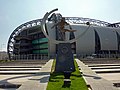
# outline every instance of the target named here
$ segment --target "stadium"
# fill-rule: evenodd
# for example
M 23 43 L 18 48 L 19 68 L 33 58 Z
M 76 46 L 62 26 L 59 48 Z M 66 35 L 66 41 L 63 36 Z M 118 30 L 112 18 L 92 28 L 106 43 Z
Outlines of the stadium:
M 74 38 L 79 37 L 76 41 L 71 44 L 72 52 L 76 57 L 84 58 L 85 57 L 90 56 L 101 57 L 118 58 L 120 55 L 120 23 L 116 23 L 112 24 L 107 22 L 93 19 L 88 18 L 76 17 L 65 17 L 66 22 L 67 22 L 71 25 L 74 30 L 78 30 L 75 32 L 67 32 L 66 35 L 66 39 L 69 40 L 73 39 Z M 14 60 L 21 59 L 35 59 L 52 58 L 56 56 L 57 49 L 57 45 L 48 40 L 44 34 L 41 29 L 41 23 L 42 19 L 36 19 L 38 20 L 33 20 L 25 23 L 17 27 L 11 34 L 8 41 L 7 52 L 10 60 L 11 59 L 16 59 Z M 58 39 L 57 31 L 53 30 L 51 30 L 51 26 L 54 24 L 50 21 L 48 21 L 46 25 L 48 35 L 54 39 Z M 90 24 L 90 26 L 86 24 L 89 22 Z

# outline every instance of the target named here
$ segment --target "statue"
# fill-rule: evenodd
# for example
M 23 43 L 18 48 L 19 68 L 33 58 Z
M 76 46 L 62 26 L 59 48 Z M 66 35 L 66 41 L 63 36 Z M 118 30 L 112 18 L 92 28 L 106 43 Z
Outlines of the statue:
M 55 27 L 59 27 L 59 29 L 58 29 L 60 33 L 59 34 L 59 35 L 61 39 L 61 40 L 65 41 L 65 32 L 75 32 L 77 30 L 72 30 L 72 28 L 70 24 L 66 22 L 64 17 L 62 17 L 62 19 L 58 22 L 54 24 L 51 28 L 52 29 Z M 68 24 L 70 29 L 66 29 L 65 26 L 67 26 Z
M 59 10 L 57 9 L 55 9 L 51 11 L 46 13 L 43 18 L 41 25 L 42 30 L 44 34 L 50 41 L 50 42 L 55 43 L 56 43 L 57 50 L 56 55 L 56 61 L 55 72 L 61 72 L 69 74 L 72 72 L 75 71 L 74 60 L 74 58 L 71 47 L 71 43 L 67 42 L 67 40 L 65 40 L 65 36 L 66 38 L 65 32 L 74 32 L 77 30 L 72 30 L 72 28 L 69 23 L 66 22 L 64 16 L 63 18 L 61 14 L 53 14 L 52 13 L 55 11 Z M 59 36 L 59 39 L 54 40 L 50 38 L 48 34 L 47 35 L 47 31 L 45 27 L 46 20 L 50 21 L 48 19 L 48 17 L 51 13 L 52 15 L 51 17 L 51 21 L 52 20 L 54 25 L 50 28 L 54 28 L 55 26 L 56 34 L 58 38 Z M 67 29 L 65 28 L 66 24 L 67 26 L 68 24 L 70 29 Z M 69 76 L 71 75 L 67 75 Z
M 50 42 L 56 44 L 56 61 L 55 72 L 59 72 L 70 73 L 74 71 L 75 71 L 74 60 L 74 56 L 72 52 L 71 43 L 75 42 L 87 32 L 90 27 L 90 23 L 89 22 L 85 23 L 89 26 L 86 29 L 86 30 L 76 37 L 70 40 L 68 40 L 66 39 L 65 41 L 65 37 L 68 35 L 65 35 L 65 32 L 74 32 L 78 30 L 72 30 L 72 28 L 69 23 L 66 22 L 64 17 L 62 17 L 62 15 L 58 13 L 52 13 L 54 12 L 58 10 L 59 9 L 55 9 L 51 11 L 46 13 L 43 18 L 42 22 L 41 23 L 41 29 L 44 34 L 46 37 L 47 38 L 48 38 Z M 53 25 L 54 24 L 51 28 L 55 28 L 53 29 L 56 30 L 56 38 L 54 38 L 54 39 L 49 36 L 49 34 L 47 34 L 46 23 L 46 21 L 50 21 L 49 20 L 53 21 Z M 66 25 L 70 25 L 69 26 L 70 29 L 66 29 L 65 27 Z M 51 19 L 47 18 L 51 15 L 51 17 L 50 17 Z
M 75 32 L 77 30 L 72 30 L 72 28 L 70 24 L 66 22 L 64 17 L 62 17 L 61 21 L 53 25 L 51 28 L 55 28 L 53 27 L 58 26 L 60 27 L 60 31 L 64 33 L 68 31 L 69 32 Z M 65 25 L 69 25 L 70 31 L 69 29 L 65 29 L 64 27 Z
M 81 37 L 89 30 L 90 26 L 91 26 L 89 22 L 88 22 L 85 24 L 89 26 L 83 31 L 85 32 L 83 32 L 73 39 L 69 40 L 58 40 L 49 36 L 49 34 L 47 34 L 46 23 L 47 20 L 50 21 L 52 20 L 53 22 L 55 19 L 55 26 L 54 24 L 51 28 L 57 27 L 54 29 L 56 30 L 57 28 L 57 31 L 65 33 L 66 32 L 74 32 L 78 30 L 72 30 L 72 28 L 69 23 L 66 22 L 64 16 L 63 18 L 60 14 L 59 18 L 60 17 L 57 21 L 56 18 L 53 19 L 53 16 L 57 14 L 52 12 L 54 12 L 58 10 L 57 8 L 55 9 L 51 10 L 53 11 L 48 12 L 45 14 L 41 23 L 41 29 L 44 34 L 46 37 L 47 38 L 53 43 L 55 44 L 64 43 L 71 43 L 75 42 Z M 68 29 L 63 28 L 67 25 L 69 25 L 70 30 Z M 49 19 L 48 17 L 51 15 L 51 16 Z M 64 20 L 61 19 L 62 17 L 63 19 Z

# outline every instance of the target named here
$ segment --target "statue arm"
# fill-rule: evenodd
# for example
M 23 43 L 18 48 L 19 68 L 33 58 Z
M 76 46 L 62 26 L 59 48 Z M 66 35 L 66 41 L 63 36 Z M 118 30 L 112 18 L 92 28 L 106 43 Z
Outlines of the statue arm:
M 67 25 L 69 25 L 69 27 L 72 31 L 72 28 L 70 24 L 66 22 L 64 23 Z

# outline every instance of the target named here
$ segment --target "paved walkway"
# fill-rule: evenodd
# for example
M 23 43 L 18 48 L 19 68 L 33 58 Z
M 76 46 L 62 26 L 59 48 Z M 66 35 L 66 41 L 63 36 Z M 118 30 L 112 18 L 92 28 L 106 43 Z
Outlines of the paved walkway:
M 48 81 L 49 81 L 50 74 L 53 61 L 53 59 L 50 60 L 41 68 L 39 72 L 32 76 L 32 78 L 31 78 L 27 81 L 22 84 L 18 89 L 19 90 L 46 90 Z
M 78 59 L 76 59 L 76 63 L 77 62 L 79 67 L 81 70 L 79 71 L 81 71 L 83 75 L 83 79 L 84 78 L 87 85 L 90 85 L 91 90 L 119 90 L 115 87 L 114 87 L 112 83 L 104 79 L 99 76 L 87 66 L 82 62 Z

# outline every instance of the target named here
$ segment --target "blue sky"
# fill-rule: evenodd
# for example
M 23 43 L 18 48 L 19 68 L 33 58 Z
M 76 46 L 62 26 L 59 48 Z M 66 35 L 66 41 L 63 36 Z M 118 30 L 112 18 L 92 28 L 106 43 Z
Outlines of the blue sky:
M 120 22 L 120 7 L 119 9 L 120 4 L 120 0 L 0 0 L 0 50 L 6 50 L 7 43 L 10 35 L 14 30 L 16 28 L 20 25 L 26 22 L 37 19 L 42 18 L 46 12 L 51 10 L 55 8 L 58 8 L 60 13 L 64 16 L 73 17 L 80 17 L 96 19 L 112 23 L 116 22 Z

